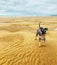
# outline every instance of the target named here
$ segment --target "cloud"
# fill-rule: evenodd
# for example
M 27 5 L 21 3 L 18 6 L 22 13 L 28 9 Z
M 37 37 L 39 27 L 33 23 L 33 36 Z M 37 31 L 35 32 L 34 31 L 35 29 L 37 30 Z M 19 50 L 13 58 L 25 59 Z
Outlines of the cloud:
M 8 15 L 11 16 L 9 15 L 18 16 L 44 16 L 57 14 L 57 0 L 1 0 L 0 3 L 0 15 Z

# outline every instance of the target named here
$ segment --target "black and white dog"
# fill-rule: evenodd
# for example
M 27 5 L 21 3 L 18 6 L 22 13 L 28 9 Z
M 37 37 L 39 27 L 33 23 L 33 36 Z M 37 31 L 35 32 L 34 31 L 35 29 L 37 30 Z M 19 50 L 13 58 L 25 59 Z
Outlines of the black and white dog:
M 47 28 L 39 27 L 41 28 L 37 29 L 36 34 L 36 39 L 38 35 L 39 37 L 39 41 L 40 43 L 43 39 L 44 43 L 46 39 L 45 37 L 46 31 L 49 29 Z

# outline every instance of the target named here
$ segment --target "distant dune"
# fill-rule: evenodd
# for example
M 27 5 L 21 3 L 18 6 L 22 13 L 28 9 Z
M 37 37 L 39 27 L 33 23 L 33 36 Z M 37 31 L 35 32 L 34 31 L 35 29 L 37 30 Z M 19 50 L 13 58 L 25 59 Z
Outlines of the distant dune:
M 16 17 L 12 18 L 0 18 L 0 65 L 57 65 L 57 30 L 54 29 L 57 29 L 57 16 L 52 16 L 50 17 L 18 17 L 14 18 Z M 37 30 L 38 26 L 39 22 L 41 22 L 41 26 L 49 28 L 48 29 L 46 36 L 46 40 L 45 44 L 46 42 L 46 47 L 43 46 L 39 48 L 39 41 L 37 40 L 35 40 L 36 28 Z M 42 44 L 44 44 L 43 42 Z

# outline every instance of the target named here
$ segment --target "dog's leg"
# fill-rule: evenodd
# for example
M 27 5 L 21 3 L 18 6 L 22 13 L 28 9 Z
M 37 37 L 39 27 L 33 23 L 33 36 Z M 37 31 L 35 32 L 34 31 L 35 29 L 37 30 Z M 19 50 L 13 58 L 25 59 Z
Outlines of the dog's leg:
M 39 42 L 39 47 L 41 47 L 41 42 Z
M 36 34 L 35 40 L 37 40 L 38 35 L 38 31 Z
M 41 38 L 39 38 L 39 48 L 41 45 Z
M 44 46 L 46 46 L 45 40 L 46 40 L 44 37 Z
M 44 42 L 44 44 L 46 40 L 45 36 L 43 40 Z
M 41 42 L 41 38 L 39 38 L 39 42 Z

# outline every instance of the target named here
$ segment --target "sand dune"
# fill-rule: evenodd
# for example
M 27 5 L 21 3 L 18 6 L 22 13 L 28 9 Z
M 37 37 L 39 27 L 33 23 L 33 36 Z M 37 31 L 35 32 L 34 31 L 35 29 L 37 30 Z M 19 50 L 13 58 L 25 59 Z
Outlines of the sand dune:
M 0 65 L 57 65 L 57 31 L 53 29 L 57 28 L 57 25 L 56 27 L 55 23 L 52 22 L 48 23 L 50 22 L 45 23 L 45 21 L 43 22 L 41 18 L 42 23 L 40 24 L 45 27 L 48 27 L 49 30 L 48 31 L 46 37 L 47 38 L 45 44 L 46 42 L 46 47 L 43 46 L 39 48 L 38 43 L 39 45 L 39 41 L 37 40 L 35 40 L 35 33 L 37 32 L 35 32 L 38 26 L 37 22 L 33 22 L 32 20 L 31 24 L 32 23 L 31 25 L 30 22 L 28 22 L 25 24 L 24 21 L 22 23 L 18 22 L 19 23 L 14 22 L 16 23 L 12 23 L 8 22 L 10 23 L 5 23 L 5 26 L 3 23 L 0 27 Z M 10 20 L 11 22 L 11 19 L 7 19 L 7 21 Z M 47 19 L 49 18 L 45 19 L 43 20 L 49 20 Z M 31 20 L 34 18 L 30 19 Z

